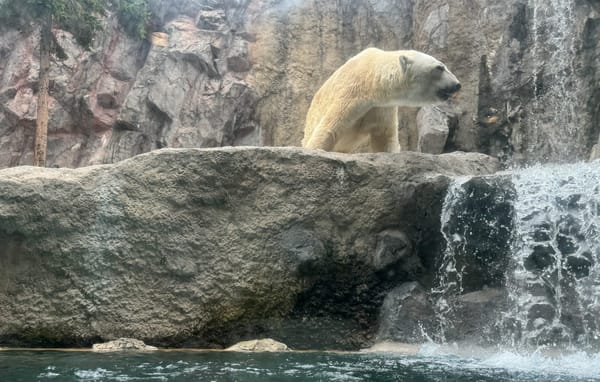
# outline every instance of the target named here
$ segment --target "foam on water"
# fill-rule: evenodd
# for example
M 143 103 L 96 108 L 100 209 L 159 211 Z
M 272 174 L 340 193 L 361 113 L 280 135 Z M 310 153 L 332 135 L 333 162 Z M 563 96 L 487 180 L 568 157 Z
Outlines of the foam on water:
M 432 362 L 448 367 L 482 371 L 491 370 L 503 370 L 513 373 L 538 377 L 563 377 L 569 381 L 569 377 L 594 381 L 600 380 L 600 353 L 590 353 L 582 351 L 564 352 L 541 348 L 529 353 L 506 349 L 500 347 L 490 348 L 485 348 L 473 345 L 461 344 L 443 344 L 428 343 L 422 345 L 419 355 L 430 358 Z
M 570 354 L 564 354 L 552 356 L 544 355 L 540 353 L 527 354 L 523 354 L 507 351 L 501 351 L 475 364 L 482 367 L 499 368 L 541 375 L 551 375 L 574 376 L 581 378 L 600 378 L 600 353 L 590 354 L 584 352 L 577 352 Z

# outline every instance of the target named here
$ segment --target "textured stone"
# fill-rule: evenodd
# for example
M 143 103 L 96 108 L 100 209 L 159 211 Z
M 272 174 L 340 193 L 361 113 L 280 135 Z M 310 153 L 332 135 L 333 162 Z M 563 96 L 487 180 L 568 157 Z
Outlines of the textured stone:
M 253 108 L 258 99 L 255 92 L 242 78 L 228 72 L 246 72 L 251 68 L 246 59 L 248 48 L 237 40 L 232 40 L 225 32 L 208 32 L 198 29 L 193 19 L 180 17 L 166 24 L 165 28 L 169 33 L 169 44 L 165 47 L 152 46 L 145 61 L 124 102 L 116 121 L 114 133 L 109 143 L 110 150 L 104 160 L 109 163 L 128 158 L 132 153 L 137 154 L 164 147 L 209 147 L 230 145 L 236 143 L 247 134 L 254 131 Z M 226 67 L 222 67 L 221 61 L 226 61 Z
M 248 352 L 283 352 L 291 350 L 285 344 L 274 340 L 269 338 L 265 339 L 261 339 L 255 340 L 243 341 L 231 346 L 226 349 L 227 351 Z
M 439 216 L 448 176 L 496 172 L 499 161 L 481 154 L 446 154 L 438 156 L 417 153 L 344 155 L 291 148 L 227 148 L 223 149 L 163 149 L 114 164 L 71 169 L 46 169 L 18 167 L 0 171 L 0 342 L 5 344 L 54 345 L 88 345 L 108 338 L 133 337 L 159 346 L 174 345 L 223 347 L 245 338 L 275 337 L 298 349 L 292 337 L 309 338 L 322 328 L 328 333 L 322 347 L 361 348 L 374 328 L 383 292 L 406 276 L 400 273 L 394 278 L 381 278 L 370 262 L 381 238 L 380 233 L 388 230 L 404 232 L 415 253 L 426 267 L 433 251 L 440 246 Z M 271 335 L 289 322 L 305 322 L 300 331 L 286 337 Z
M 417 115 L 416 123 L 418 131 L 418 151 L 433 154 L 439 154 L 443 152 L 445 147 L 447 138 L 449 133 L 448 118 L 439 108 L 433 107 L 422 107 Z
M 378 234 L 378 243 L 372 259 L 372 263 L 375 269 L 382 270 L 391 265 L 401 260 L 409 257 L 413 254 L 412 249 L 412 245 L 406 235 L 402 232 L 391 230 L 387 230 Z
M 395 341 L 411 343 L 421 343 L 426 341 L 425 334 L 433 329 L 435 320 L 435 313 L 424 288 L 416 282 L 411 282 L 400 285 L 388 293 L 383 302 L 379 316 L 379 328 L 375 342 L 391 341 Z
M 563 256 L 569 255 L 575 253 L 579 248 L 575 241 L 573 238 L 562 234 L 558 234 L 556 238 L 557 246 L 559 250 Z
M 126 352 L 135 351 L 140 352 L 155 351 L 159 348 L 152 346 L 147 345 L 142 341 L 138 340 L 129 338 L 120 338 L 104 343 L 94 344 L 92 348 L 93 352 L 121 352 L 128 351 Z
M 464 294 L 457 297 L 455 301 L 451 302 L 454 306 L 454 313 L 457 320 L 453 320 L 453 327 L 447 330 L 445 334 L 447 340 L 483 342 L 492 343 L 497 343 L 498 339 L 495 330 L 496 318 L 507 308 L 507 302 L 506 291 L 502 288 L 487 288 L 485 289 Z

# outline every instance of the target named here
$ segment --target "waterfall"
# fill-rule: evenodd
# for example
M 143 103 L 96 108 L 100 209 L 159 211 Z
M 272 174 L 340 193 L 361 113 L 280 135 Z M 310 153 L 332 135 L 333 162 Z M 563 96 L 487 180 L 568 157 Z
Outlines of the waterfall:
M 510 310 L 505 313 L 505 318 L 514 323 L 510 336 L 514 341 L 533 345 L 563 343 L 587 345 L 600 340 L 600 167 L 598 163 L 540 166 L 517 171 L 512 178 L 516 192 L 514 234 L 515 239 L 512 244 L 511 273 L 507 279 L 510 301 Z
M 582 159 L 581 155 L 585 155 L 586 133 L 580 110 L 577 110 L 581 98 L 579 94 L 574 62 L 576 55 L 576 30 L 574 10 L 574 0 L 529 0 L 529 6 L 532 11 L 531 32 L 531 55 L 534 98 L 527 118 L 527 130 L 524 134 L 525 152 L 528 162 L 538 161 L 551 162 L 571 162 Z
M 434 311 L 439 320 L 437 333 L 434 334 L 435 339 L 441 342 L 445 342 L 446 338 L 446 329 L 452 325 L 453 304 L 446 297 L 458 295 L 463 293 L 462 278 L 464 268 L 457 269 L 457 254 L 463 250 L 461 247 L 464 241 L 465 232 L 454 232 L 450 234 L 448 229 L 457 203 L 465 198 L 466 191 L 461 185 L 470 178 L 464 177 L 455 180 L 449 187 L 444 200 L 444 208 L 442 212 L 441 219 L 442 234 L 446 242 L 446 248 L 436 276 L 435 286 L 432 290 L 432 295 L 436 303 L 434 306 Z
M 492 323 L 495 343 L 501 342 L 508 347 L 573 346 L 580 348 L 595 348 L 600 346 L 600 163 L 596 162 L 532 167 L 493 176 L 456 180 L 447 193 L 442 216 L 442 230 L 447 242 L 447 249 L 440 262 L 436 286 L 432 291 L 441 328 L 439 335 L 442 340 L 453 318 L 451 302 L 462 293 L 491 286 L 505 291 L 506 305 L 497 311 Z

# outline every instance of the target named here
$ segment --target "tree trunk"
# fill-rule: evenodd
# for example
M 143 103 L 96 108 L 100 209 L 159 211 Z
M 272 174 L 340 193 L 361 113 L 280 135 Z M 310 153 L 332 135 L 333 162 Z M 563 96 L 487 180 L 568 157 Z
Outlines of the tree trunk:
M 39 80 L 39 85 L 37 107 L 36 134 L 35 139 L 33 166 L 45 167 L 46 163 L 47 136 L 48 124 L 48 101 L 49 79 L 50 56 L 52 40 L 52 16 L 48 15 L 42 22 L 40 37 L 40 57 Z

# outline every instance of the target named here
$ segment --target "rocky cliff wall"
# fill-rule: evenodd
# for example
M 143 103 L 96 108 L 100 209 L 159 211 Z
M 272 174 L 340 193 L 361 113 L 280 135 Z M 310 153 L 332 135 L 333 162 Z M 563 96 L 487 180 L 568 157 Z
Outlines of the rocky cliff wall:
M 537 0 L 433 0 L 349 0 L 344 2 L 275 0 L 216 1 L 212 0 L 155 1 L 155 19 L 151 31 L 161 33 L 146 41 L 131 40 L 109 17 L 104 33 L 98 35 L 90 52 L 81 50 L 69 34 L 55 29 L 56 37 L 69 58 L 55 61 L 52 69 L 49 165 L 73 167 L 118 161 L 150 150 L 165 147 L 214 147 L 232 145 L 299 145 L 306 112 L 313 94 L 324 80 L 348 58 L 370 45 L 386 49 L 417 48 L 444 60 L 463 83 L 462 95 L 454 102 L 438 108 L 402 111 L 401 142 L 405 149 L 437 153 L 457 150 L 485 152 L 516 163 L 551 160 L 569 161 L 587 158 L 593 145 L 598 141 L 600 114 L 598 106 L 600 21 L 598 1 L 552 0 L 551 5 Z M 37 37 L 4 28 L 0 34 L 0 167 L 31 163 L 37 84 Z

